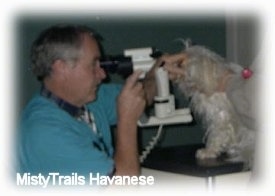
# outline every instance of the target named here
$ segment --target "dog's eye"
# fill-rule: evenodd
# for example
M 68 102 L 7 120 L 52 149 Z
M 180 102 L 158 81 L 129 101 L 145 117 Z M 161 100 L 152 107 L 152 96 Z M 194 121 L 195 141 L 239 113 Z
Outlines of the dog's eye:
M 182 68 L 182 64 L 179 63 L 175 65 L 179 68 Z
M 177 67 L 180 68 L 184 68 L 185 66 L 185 64 L 181 62 L 177 64 Z

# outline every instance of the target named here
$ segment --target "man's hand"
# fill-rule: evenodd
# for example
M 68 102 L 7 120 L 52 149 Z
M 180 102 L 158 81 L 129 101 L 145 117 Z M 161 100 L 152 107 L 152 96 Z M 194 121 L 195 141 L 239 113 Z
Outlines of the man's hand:
M 176 54 L 170 55 L 166 55 L 162 56 L 160 60 L 164 62 L 164 66 L 163 64 L 164 69 L 168 71 L 169 79 L 173 81 L 175 81 L 179 79 L 184 77 L 185 73 L 185 65 L 184 63 L 187 59 L 187 55 L 184 53 L 178 53 Z
M 144 86 L 145 96 L 147 103 L 147 105 L 151 105 L 153 102 L 154 96 L 155 96 L 157 92 L 155 78 L 155 71 L 161 66 L 165 67 L 163 68 L 168 71 L 168 75 L 170 80 L 175 81 L 184 77 L 184 63 L 187 59 L 187 55 L 184 53 L 178 53 L 172 55 L 166 54 L 162 56 L 157 60 L 155 64 L 146 75 L 145 79 L 143 82 Z
M 142 72 L 141 71 L 137 71 L 127 78 L 125 85 L 118 99 L 118 113 L 120 120 L 125 119 L 130 122 L 135 124 L 144 110 L 145 104 L 144 92 L 142 83 L 138 82 L 139 76 L 140 76 Z

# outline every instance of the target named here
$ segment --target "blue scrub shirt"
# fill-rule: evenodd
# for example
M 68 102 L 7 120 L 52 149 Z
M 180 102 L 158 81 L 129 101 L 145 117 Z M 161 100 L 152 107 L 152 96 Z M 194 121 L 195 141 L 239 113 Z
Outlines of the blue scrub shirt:
M 21 173 L 26 173 L 47 175 L 52 172 L 57 172 L 61 175 L 71 175 L 76 172 L 79 175 L 87 176 L 91 173 L 98 173 L 101 175 L 111 175 L 114 169 L 113 151 L 112 140 L 110 129 L 110 125 L 115 125 L 117 120 L 116 103 L 116 98 L 121 90 L 121 86 L 112 84 L 102 84 L 98 90 L 97 95 L 97 99 L 88 105 L 89 110 L 93 112 L 97 129 L 99 134 L 94 132 L 87 123 L 78 120 L 62 109 L 53 101 L 41 95 L 36 95 L 25 108 L 19 127 L 18 140 L 19 167 Z M 105 151 L 99 148 L 97 144 L 101 144 L 100 138 L 104 141 Z

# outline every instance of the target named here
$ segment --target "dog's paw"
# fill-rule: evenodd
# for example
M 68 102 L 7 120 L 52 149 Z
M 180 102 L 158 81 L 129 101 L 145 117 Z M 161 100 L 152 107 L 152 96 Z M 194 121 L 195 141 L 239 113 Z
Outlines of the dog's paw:
M 216 151 L 212 149 L 204 148 L 202 149 L 200 149 L 196 151 L 196 158 L 199 159 L 214 159 L 218 157 L 219 155 L 220 154 Z

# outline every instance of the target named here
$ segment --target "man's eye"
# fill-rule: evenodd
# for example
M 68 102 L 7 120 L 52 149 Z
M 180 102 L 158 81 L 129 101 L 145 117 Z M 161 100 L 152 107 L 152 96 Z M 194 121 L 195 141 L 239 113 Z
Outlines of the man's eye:
M 100 61 L 101 60 L 97 59 L 93 61 L 92 64 L 94 66 L 96 66 L 100 64 Z
M 91 67 L 96 67 L 97 63 L 97 61 L 93 61 L 90 63 Z

